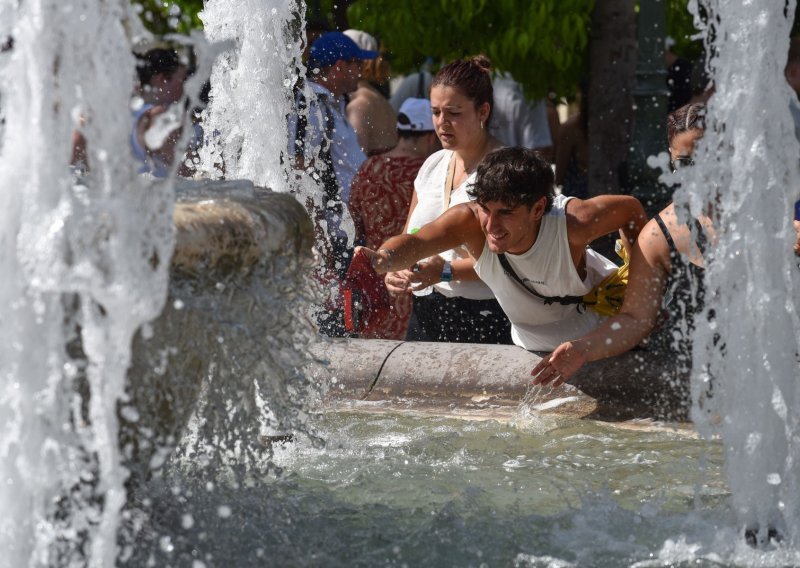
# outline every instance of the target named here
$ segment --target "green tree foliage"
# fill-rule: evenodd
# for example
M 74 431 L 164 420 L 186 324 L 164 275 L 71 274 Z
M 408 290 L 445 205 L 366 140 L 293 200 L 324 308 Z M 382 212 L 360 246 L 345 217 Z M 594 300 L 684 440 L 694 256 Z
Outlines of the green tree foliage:
M 561 95 L 571 94 L 585 68 L 591 13 L 595 0 L 407 0 L 401 3 L 394 0 L 356 0 L 348 9 L 349 26 L 367 31 L 379 38 L 390 54 L 393 69 L 400 74 L 416 69 L 428 56 L 433 59 L 435 67 L 454 59 L 479 53 L 487 55 L 498 70 L 510 72 L 523 86 L 528 97 L 539 98 L 551 92 Z
M 203 0 L 131 0 L 131 2 L 138 11 L 141 19 L 146 28 L 157 36 L 161 36 L 171 33 L 180 33 L 185 34 L 194 29 L 202 29 L 202 24 L 198 15 L 203 7 Z
M 688 0 L 668 0 L 667 9 L 667 34 L 675 40 L 675 45 L 671 48 L 673 52 L 687 59 L 696 61 L 702 56 L 703 48 L 702 41 L 695 38 L 699 31 L 695 28 L 693 16 L 688 9 Z M 701 18 L 704 11 L 705 10 L 701 10 Z
M 586 68 L 591 15 L 595 0 L 405 0 L 297 0 L 306 2 L 306 16 L 325 19 L 333 26 L 363 29 L 379 38 L 390 54 L 394 72 L 405 73 L 416 69 L 429 57 L 433 59 L 435 68 L 452 59 L 482 53 L 490 57 L 498 70 L 510 72 L 524 87 L 528 97 L 538 98 L 552 92 L 560 96 L 570 96 Z M 137 6 L 143 22 L 154 34 L 183 33 L 203 27 L 198 15 L 203 7 L 203 0 L 131 0 Z M 673 51 L 694 61 L 701 55 L 702 43 L 693 38 L 697 32 L 687 6 L 690 0 L 667 0 L 667 33 L 676 41 Z M 341 13 L 347 8 L 347 23 Z

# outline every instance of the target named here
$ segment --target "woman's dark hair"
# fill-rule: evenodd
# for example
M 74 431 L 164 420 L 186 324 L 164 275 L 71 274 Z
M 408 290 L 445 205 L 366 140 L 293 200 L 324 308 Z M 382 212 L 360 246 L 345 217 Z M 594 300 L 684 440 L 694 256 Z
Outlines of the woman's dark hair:
M 705 130 L 705 104 L 701 103 L 691 103 L 681 107 L 668 115 L 667 122 L 667 134 L 670 145 L 674 137 L 683 132 L 695 129 Z
M 139 79 L 141 85 L 149 85 L 153 77 L 158 74 L 163 74 L 170 76 L 177 71 L 180 67 L 184 66 L 177 52 L 171 49 L 157 48 L 148 51 L 142 55 L 136 54 L 137 61 L 136 68 Z
M 467 59 L 459 59 L 449 63 L 440 69 L 433 79 L 431 89 L 436 86 L 454 87 L 475 103 L 476 109 L 484 103 L 490 103 L 490 112 L 487 123 L 491 117 L 491 111 L 494 105 L 493 90 L 490 73 L 492 68 L 491 61 L 485 55 L 477 55 Z
M 478 166 L 475 181 L 468 189 L 469 196 L 480 204 L 491 202 L 500 202 L 512 209 L 523 204 L 530 208 L 543 197 L 547 198 L 545 212 L 550 210 L 554 197 L 554 174 L 550 163 L 537 151 L 521 147 L 505 147 L 489 153 Z

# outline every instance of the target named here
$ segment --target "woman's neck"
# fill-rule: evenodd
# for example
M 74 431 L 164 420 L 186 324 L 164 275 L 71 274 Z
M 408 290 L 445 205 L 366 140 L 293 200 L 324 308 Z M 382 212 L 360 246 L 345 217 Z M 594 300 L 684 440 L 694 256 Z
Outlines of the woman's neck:
M 461 150 L 456 150 L 455 152 L 459 160 L 465 174 L 469 175 L 474 172 L 478 165 L 485 155 L 495 147 L 496 140 L 490 135 L 487 132 L 480 141 L 468 148 Z

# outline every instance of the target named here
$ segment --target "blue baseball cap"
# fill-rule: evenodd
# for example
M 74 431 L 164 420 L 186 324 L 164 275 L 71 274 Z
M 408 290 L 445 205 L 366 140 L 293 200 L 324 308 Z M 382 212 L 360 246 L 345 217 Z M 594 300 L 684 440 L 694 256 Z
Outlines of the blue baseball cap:
M 356 43 L 342 32 L 328 32 L 319 37 L 311 46 L 309 54 L 309 63 L 313 64 L 320 67 L 328 67 L 333 65 L 340 60 L 346 61 L 375 59 L 378 55 L 378 51 L 372 51 L 360 49 Z

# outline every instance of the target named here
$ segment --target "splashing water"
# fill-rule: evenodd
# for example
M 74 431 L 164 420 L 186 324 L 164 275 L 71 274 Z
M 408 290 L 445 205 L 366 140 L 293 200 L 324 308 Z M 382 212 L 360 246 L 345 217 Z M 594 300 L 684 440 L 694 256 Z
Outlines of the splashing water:
M 694 362 L 694 422 L 703 434 L 721 433 L 726 451 L 726 467 L 741 528 L 760 530 L 760 539 L 766 539 L 768 527 L 778 529 L 795 547 L 800 541 L 800 505 L 797 492 L 800 469 L 800 396 L 798 378 L 800 275 L 791 251 L 792 204 L 800 195 L 799 149 L 788 104 L 794 96 L 783 75 L 796 3 L 744 2 L 737 0 L 708 0 L 701 3 L 707 13 L 702 23 L 697 2 L 690 2 L 690 8 L 703 30 L 708 52 L 714 54 L 710 64 L 716 90 L 707 107 L 707 132 L 696 153 L 696 169 L 675 196 L 676 205 L 689 204 L 693 216 L 711 210 L 719 240 L 706 271 L 706 284 L 711 298 L 696 332 Z
M 126 475 L 117 446 L 116 404 L 122 398 L 133 333 L 160 312 L 167 293 L 167 263 L 172 251 L 172 188 L 139 181 L 122 149 L 128 145 L 132 61 L 126 28 L 136 27 L 124 1 L 0 0 L 0 33 L 14 35 L 14 50 L 0 56 L 0 90 L 7 123 L 0 142 L 1 207 L 0 300 L 0 541 L 1 565 L 67 565 L 87 559 L 95 566 L 114 566 Z M 797 427 L 798 275 L 790 255 L 788 218 L 800 179 L 787 102 L 791 96 L 782 74 L 794 1 L 786 9 L 764 3 L 708 0 L 707 43 L 715 48 L 716 95 L 709 105 L 709 129 L 697 152 L 698 167 L 676 198 L 699 213 L 706 202 L 715 204 L 721 243 L 707 273 L 714 319 L 700 326 L 696 349 L 695 420 L 703 433 L 723 433 L 734 504 L 743 527 L 778 527 L 795 547 L 800 540 L 797 495 Z M 293 2 L 208 1 L 203 17 L 209 40 L 237 45 L 214 70 L 214 89 L 205 127 L 214 139 L 203 158 L 206 172 L 215 177 L 244 177 L 279 190 L 286 187 L 280 156 L 286 149 L 285 127 L 299 46 L 285 24 L 303 11 Z M 290 479 L 283 502 L 248 488 L 234 488 L 243 505 L 264 501 L 287 509 L 276 517 L 269 508 L 262 524 L 241 523 L 255 535 L 234 549 L 242 556 L 272 523 L 286 523 L 268 537 L 279 542 L 297 522 L 297 491 Z M 541 464 L 531 483 L 552 475 L 553 463 L 574 462 L 576 471 L 592 471 L 609 447 L 604 441 L 593 454 L 573 456 L 554 445 L 551 459 L 531 460 L 511 446 L 495 458 L 507 475 Z M 235 329 L 234 341 L 216 348 L 237 364 L 212 377 L 222 383 L 239 373 L 268 375 L 259 353 L 245 349 L 256 320 Z M 564 517 L 565 537 L 556 522 L 551 553 L 569 556 L 575 547 L 605 516 L 577 503 L 575 516 Z M 460 536 L 467 516 L 447 505 L 435 516 L 425 509 L 425 538 L 403 543 L 424 561 L 430 549 L 442 546 L 436 532 L 444 526 Z M 90 174 L 77 186 L 68 170 L 70 136 L 79 126 L 89 142 Z M 396 497 L 394 477 L 419 456 L 423 479 L 430 447 L 423 445 L 409 457 L 404 441 L 397 462 L 372 479 L 387 483 L 375 493 Z M 286 458 L 285 467 L 320 469 L 306 476 L 315 487 L 336 453 L 309 447 Z M 247 290 L 231 302 L 235 317 L 276 318 L 266 327 L 287 326 L 291 315 L 262 302 L 253 312 Z M 331 498 L 330 511 L 310 502 L 305 510 L 308 526 L 336 530 L 325 514 L 342 515 L 340 500 Z M 432 457 L 432 466 L 456 471 L 470 482 L 472 457 L 455 443 L 455 459 Z M 231 327 L 215 296 L 194 296 L 190 285 L 183 302 L 196 301 L 220 327 Z M 293 356 L 293 337 L 275 337 L 281 354 L 273 364 L 295 375 L 303 362 Z M 682 536 L 663 544 L 664 565 L 685 553 L 687 563 L 701 554 Z M 281 377 L 249 386 L 269 399 L 307 395 L 305 382 L 296 391 L 281 391 Z M 487 519 L 477 532 L 485 549 L 491 547 L 494 506 L 489 500 L 476 518 Z M 524 552 L 517 555 L 517 565 L 570 565 L 548 554 Z M 507 546 L 512 550 L 553 521 L 545 516 Z M 677 533 L 685 529 L 680 518 L 673 526 L 644 506 L 653 526 Z M 427 493 L 414 494 L 415 480 L 397 495 L 398 503 L 431 499 Z M 678 442 L 674 459 L 658 457 L 652 463 L 678 464 L 685 456 L 686 442 Z M 356 451 L 354 459 L 341 467 L 355 478 L 365 458 Z M 543 442 L 539 433 L 553 426 L 543 420 L 526 426 L 538 435 L 529 444 Z M 323 545 L 351 549 L 350 542 L 335 532 Z M 355 491 L 352 519 L 363 520 L 362 492 Z M 653 539 L 644 539 L 626 559 L 645 557 Z M 70 351 L 79 328 L 87 363 Z M 595 548 L 579 545 L 578 558 L 591 565 Z M 452 491 L 452 476 L 444 477 L 439 489 L 442 502 Z M 405 516 L 380 505 L 385 523 Z M 380 446 L 382 438 L 368 432 L 362 445 Z M 465 504 L 483 500 L 477 492 L 464 490 Z M 609 548 L 620 547 L 623 537 L 607 533 Z M 446 433 L 455 440 L 465 428 L 458 424 Z M 219 519 L 229 519 L 232 507 L 219 506 Z M 531 494 L 524 483 L 508 499 Z M 503 439 L 510 434 L 502 427 L 487 435 Z M 184 530 L 200 521 L 183 515 Z M 91 398 L 78 385 L 85 376 Z M 387 431 L 387 447 L 400 443 Z M 210 334 L 204 348 L 211 349 L 217 338 Z M 484 486 L 501 486 L 490 474 Z M 639 499 L 647 499 L 651 487 L 644 485 Z M 212 424 L 220 435 L 229 422 Z M 631 476 L 641 472 L 637 454 Z M 318 560 L 304 542 L 301 551 Z M 384 463 L 385 448 L 372 466 Z M 528 506 L 518 516 L 531 520 Z M 625 462 L 611 456 L 609 467 Z M 302 499 L 314 501 L 313 488 Z M 490 453 L 482 445 L 475 457 Z M 623 441 L 620 453 L 635 442 Z M 250 415 L 236 415 L 242 425 Z M 577 445 L 567 436 L 566 449 Z
M 4 432 L 0 446 L 0 549 L 8 566 L 66 563 L 76 549 L 85 548 L 94 566 L 114 565 L 119 511 L 125 500 L 124 482 L 126 475 L 117 450 L 116 400 L 122 397 L 133 331 L 159 313 L 166 295 L 168 260 L 172 253 L 171 190 L 167 185 L 147 187 L 136 178 L 127 152 L 130 123 L 127 110 L 132 90 L 132 57 L 126 29 L 133 30 L 139 22 L 124 1 L 2 0 L 5 30 L 14 40 L 13 49 L 2 59 L 2 93 L 7 123 L 2 143 L 0 208 L 2 239 L 0 299 L 0 426 Z M 71 136 L 79 128 L 87 140 L 91 171 L 81 184 L 75 184 L 69 169 Z M 53 511 L 55 498 L 84 484 L 92 495 L 72 513 L 71 526 L 60 526 Z M 69 349 L 78 328 L 86 363 Z M 78 384 L 84 377 L 92 396 L 82 398 Z M 71 507 L 62 500 L 57 507 Z
M 160 313 L 167 295 L 169 262 L 174 242 L 172 181 L 157 184 L 137 176 L 128 149 L 131 121 L 128 109 L 133 86 L 132 38 L 143 32 L 127 1 L 0 0 L 0 34 L 13 38 L 13 50 L 0 55 L 2 115 L 6 117 L 0 140 L 3 208 L 0 298 L 0 425 L 4 433 L 0 441 L 0 565 L 113 565 L 132 551 L 117 551 L 130 457 L 118 448 L 120 425 L 128 429 L 142 414 L 127 397 L 126 373 L 131 365 L 134 334 L 140 347 L 155 332 L 146 324 Z M 288 397 L 309 398 L 310 380 L 299 380 L 287 390 L 288 378 L 297 377 L 306 359 L 298 356 L 297 344 L 308 338 L 294 333 L 298 303 L 309 304 L 302 288 L 281 273 L 308 269 L 289 257 L 273 259 L 237 296 L 216 281 L 212 308 L 203 305 L 210 298 L 176 286 L 171 294 L 190 294 L 187 322 L 200 310 L 215 316 L 201 326 L 207 335 L 190 339 L 216 356 L 222 366 L 204 378 L 219 381 L 220 400 L 205 405 L 202 428 L 230 451 L 243 435 L 247 452 L 258 442 L 259 415 L 272 415 L 274 424 L 305 421 L 300 408 Z M 280 190 L 286 186 L 279 159 L 287 139 L 276 134 L 289 111 L 291 88 L 286 75 L 299 55 L 299 43 L 285 40 L 294 2 L 225 4 L 211 2 L 204 12 L 211 39 L 231 39 L 222 31 L 234 12 L 251 25 L 237 28 L 235 48 L 217 68 L 216 112 L 208 112 L 206 126 L 216 143 L 210 148 L 225 156 L 225 177 L 245 176 Z M 199 91 L 203 73 L 226 44 L 211 45 L 194 36 L 200 71 L 186 84 L 189 94 Z M 79 131 L 88 145 L 88 172 L 80 179 L 70 170 L 72 137 Z M 149 352 L 137 356 L 157 376 L 176 347 L 167 343 L 161 364 L 151 363 Z M 210 334 L 224 328 L 233 333 L 229 347 Z M 260 396 L 280 408 L 258 409 Z M 163 448 L 157 448 L 152 463 L 163 463 Z M 226 114 L 226 100 L 244 104 Z M 255 340 L 272 351 L 248 349 Z M 274 297 L 292 289 L 292 299 Z M 239 318 L 233 329 L 226 317 Z M 258 25 L 273 29 L 263 35 Z
M 299 33 L 292 33 L 286 22 L 302 21 L 301 6 L 292 0 L 265 2 L 258 0 L 208 0 L 201 15 L 207 39 L 212 42 L 231 42 L 235 46 L 216 62 L 211 79 L 211 99 L 204 121 L 206 131 L 213 134 L 211 142 L 202 155 L 204 169 L 210 177 L 233 179 L 247 179 L 259 186 L 281 191 L 286 185 L 281 156 L 285 154 L 287 145 L 287 116 L 293 109 L 292 87 L 298 76 L 297 64 L 301 50 Z

